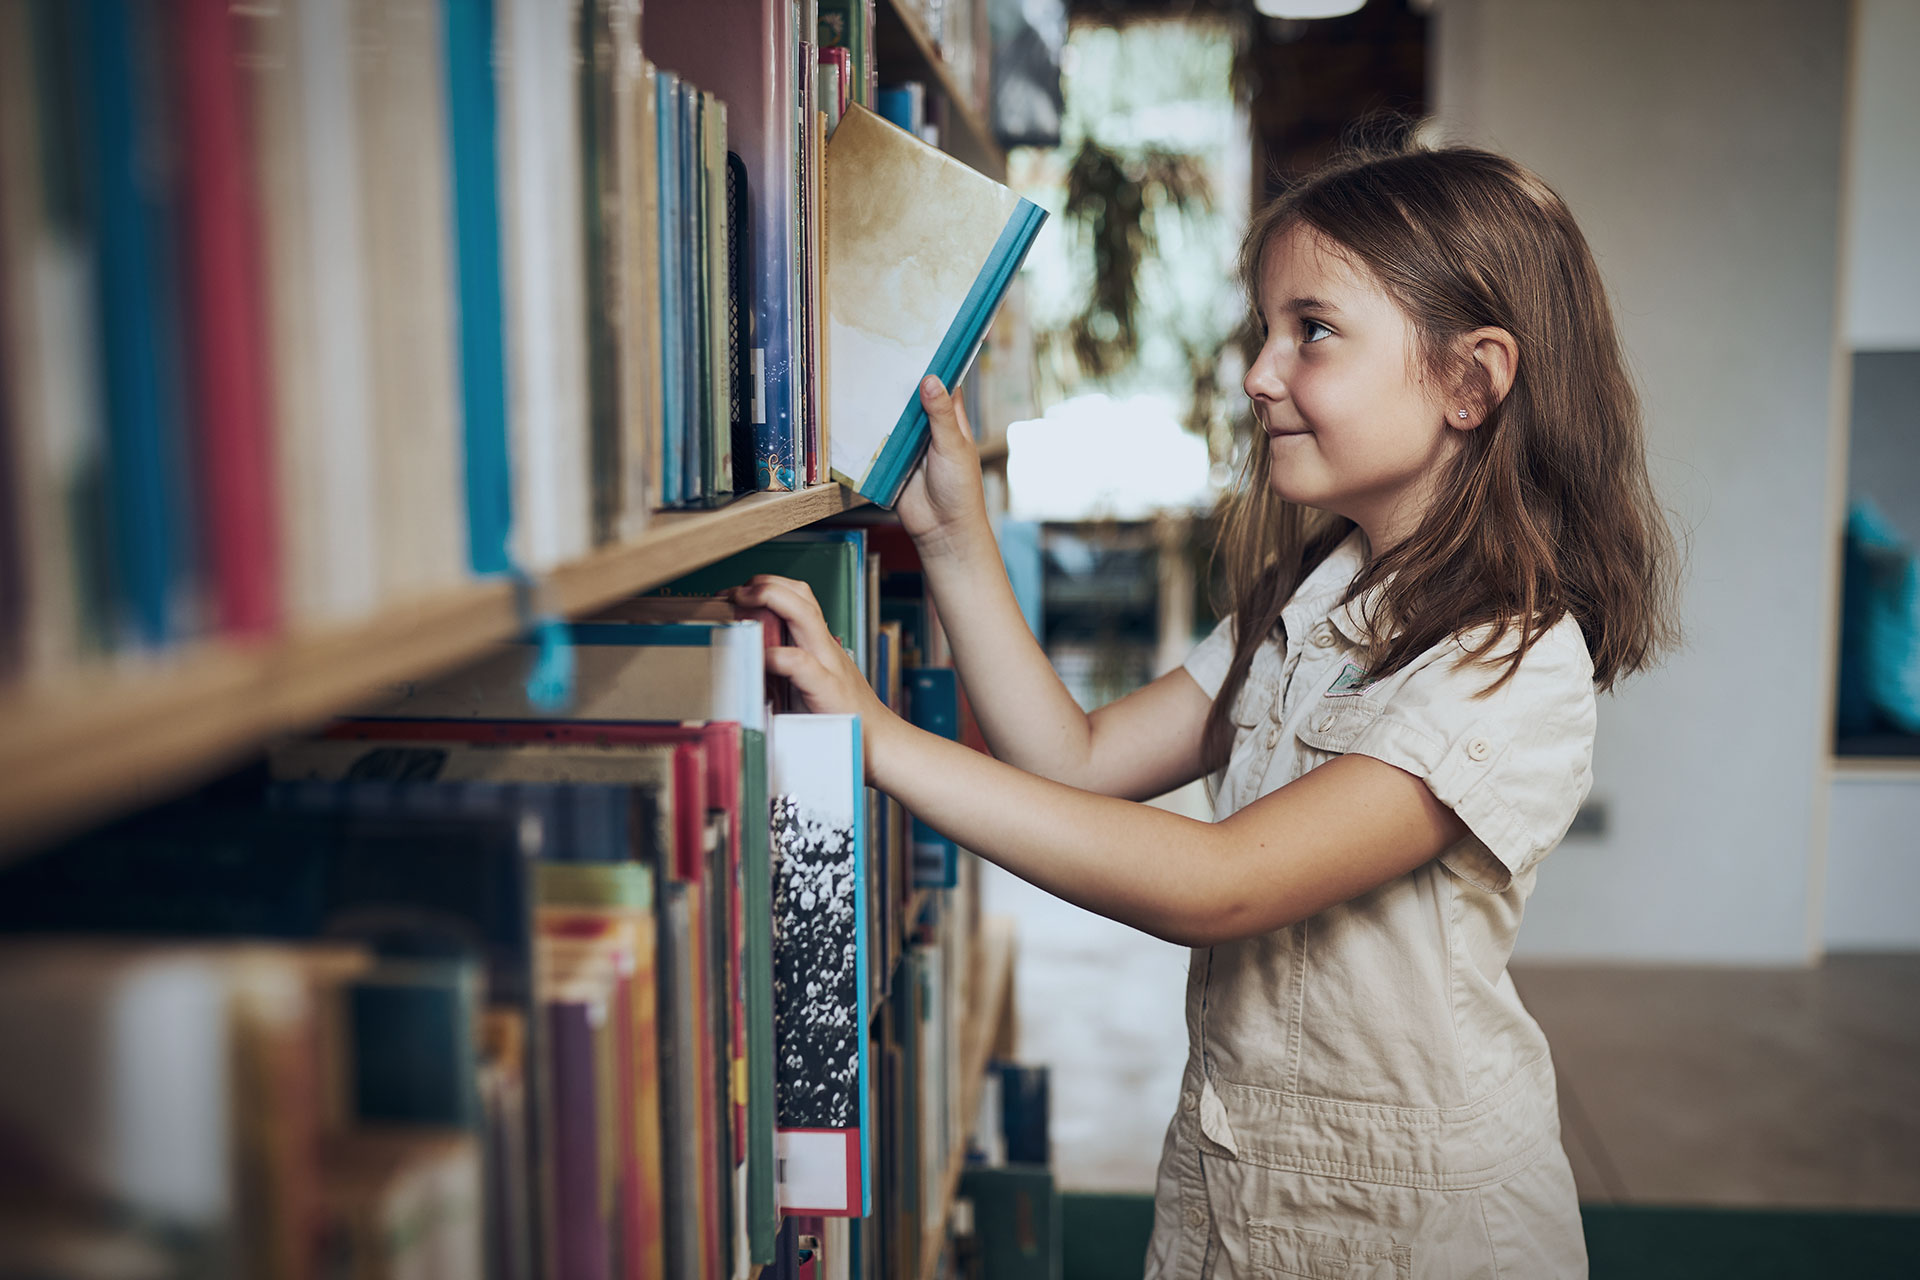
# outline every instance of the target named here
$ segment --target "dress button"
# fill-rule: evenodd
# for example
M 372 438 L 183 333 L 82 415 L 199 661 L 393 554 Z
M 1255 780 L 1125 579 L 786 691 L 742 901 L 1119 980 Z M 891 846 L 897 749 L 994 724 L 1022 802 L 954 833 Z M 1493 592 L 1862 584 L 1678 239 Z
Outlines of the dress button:
M 1335 716 L 1329 714 L 1321 719 L 1317 727 L 1320 732 L 1326 732 L 1331 730 L 1335 723 Z
M 1468 757 L 1477 762 L 1485 761 L 1492 752 L 1492 747 L 1487 739 L 1477 737 L 1468 743 L 1466 750 Z
M 1186 1224 L 1190 1227 L 1197 1228 L 1203 1226 L 1206 1221 L 1206 1214 L 1204 1209 L 1197 1205 L 1189 1205 L 1185 1212 Z
M 1198 1108 L 1198 1095 L 1193 1091 L 1189 1090 L 1182 1093 L 1181 1104 L 1182 1108 L 1190 1113 Z
M 1323 648 L 1331 647 L 1335 641 L 1335 635 L 1331 626 L 1323 622 L 1314 629 L 1311 635 L 1312 642 L 1315 646 Z
M 1273 750 L 1276 746 L 1280 736 L 1280 729 L 1276 726 L 1269 729 L 1265 739 L 1265 745 L 1268 750 Z

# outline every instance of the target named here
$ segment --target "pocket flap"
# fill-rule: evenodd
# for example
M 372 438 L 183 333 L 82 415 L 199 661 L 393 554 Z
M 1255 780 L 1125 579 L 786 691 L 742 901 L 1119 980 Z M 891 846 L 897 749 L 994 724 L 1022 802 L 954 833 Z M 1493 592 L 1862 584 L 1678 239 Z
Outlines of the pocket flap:
M 1321 698 L 1307 713 L 1296 734 L 1304 744 L 1316 750 L 1336 754 L 1345 753 L 1365 728 L 1373 722 L 1382 709 L 1380 704 L 1360 698 Z

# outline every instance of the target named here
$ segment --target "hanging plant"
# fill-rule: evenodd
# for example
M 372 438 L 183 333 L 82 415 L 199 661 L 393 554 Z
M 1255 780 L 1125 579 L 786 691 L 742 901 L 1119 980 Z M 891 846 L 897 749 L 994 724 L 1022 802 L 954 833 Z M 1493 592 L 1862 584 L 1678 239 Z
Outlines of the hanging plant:
M 1158 253 L 1155 209 L 1211 211 L 1212 193 L 1204 168 L 1196 156 L 1150 147 L 1128 157 L 1088 139 L 1081 144 L 1068 173 L 1064 216 L 1083 233 L 1093 255 L 1092 283 L 1084 308 L 1067 323 L 1066 337 L 1083 376 L 1105 379 L 1124 369 L 1138 353 L 1139 272 L 1142 262 Z

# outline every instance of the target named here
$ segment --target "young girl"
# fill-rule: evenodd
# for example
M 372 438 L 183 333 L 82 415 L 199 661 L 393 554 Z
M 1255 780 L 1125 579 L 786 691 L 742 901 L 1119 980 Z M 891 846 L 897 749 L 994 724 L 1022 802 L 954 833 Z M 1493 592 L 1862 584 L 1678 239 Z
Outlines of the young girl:
M 1539 179 L 1511 161 L 1474 149 L 1442 149 L 1346 159 L 1311 177 L 1253 220 L 1241 268 L 1265 340 L 1244 381 L 1259 429 L 1220 538 L 1231 613 L 1179 669 L 1092 715 L 1079 711 L 1022 622 L 988 527 L 971 440 L 956 405 L 931 378 L 922 393 L 933 425 L 929 457 L 899 502 L 994 760 L 912 728 L 881 706 L 798 582 L 761 577 L 735 595 L 787 619 L 795 645 L 768 655 L 813 709 L 862 715 L 871 782 L 965 847 L 1071 902 L 1193 949 L 1187 1005 L 1189 1063 L 1161 1157 L 1149 1278 L 1584 1276 L 1582 1225 L 1559 1129 L 1549 1048 L 1506 972 L 1525 898 L 1589 789 L 1596 693 L 1643 666 L 1668 642 L 1669 543 L 1646 476 L 1639 419 L 1595 263 L 1566 206 Z M 1139 804 L 1204 774 L 1217 797 L 1211 825 Z

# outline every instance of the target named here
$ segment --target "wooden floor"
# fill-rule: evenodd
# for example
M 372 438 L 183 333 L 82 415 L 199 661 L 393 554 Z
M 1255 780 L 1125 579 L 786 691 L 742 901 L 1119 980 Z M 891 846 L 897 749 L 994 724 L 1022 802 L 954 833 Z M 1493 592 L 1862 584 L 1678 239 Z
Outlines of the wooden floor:
M 1552 1044 L 1560 1083 L 1565 1141 L 1583 1200 L 1594 1203 L 1920 1211 L 1920 955 L 1835 957 L 1809 970 L 1515 966 L 1516 983 Z M 989 909 L 1014 916 L 1020 937 L 1016 981 L 1022 1059 L 1051 1062 L 1054 1162 L 1062 1187 L 1077 1191 L 1150 1191 L 1165 1125 L 1175 1105 L 1186 1045 L 1182 1012 L 1187 953 L 1070 907 L 989 868 Z

